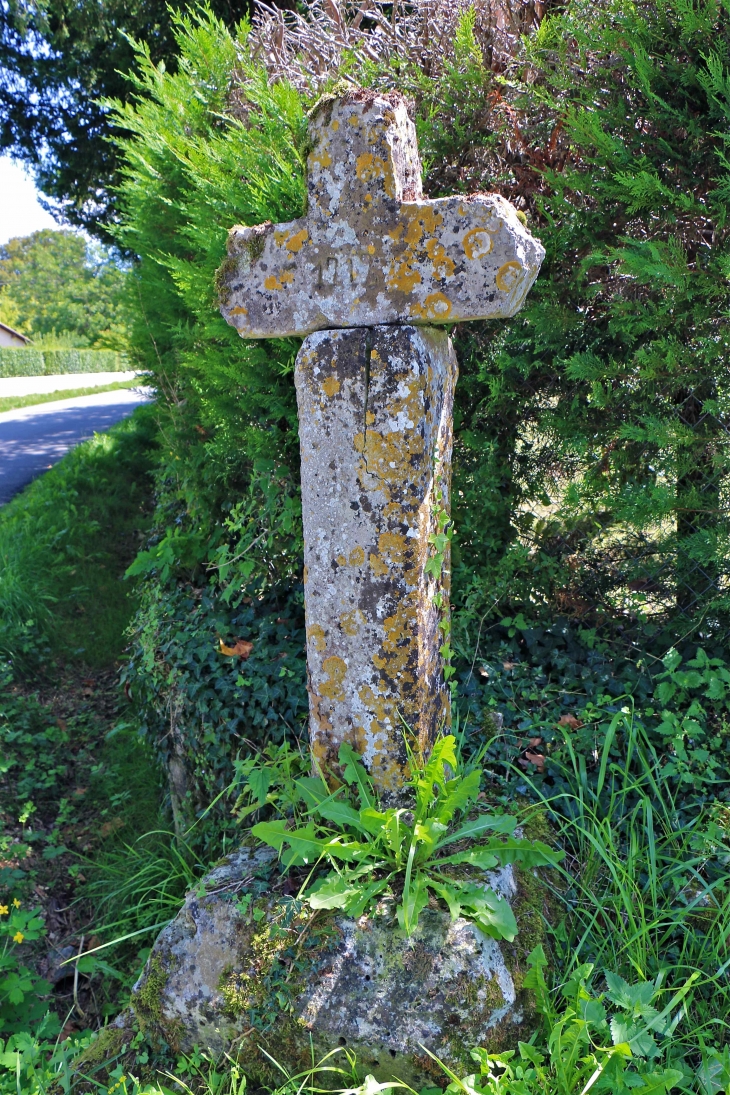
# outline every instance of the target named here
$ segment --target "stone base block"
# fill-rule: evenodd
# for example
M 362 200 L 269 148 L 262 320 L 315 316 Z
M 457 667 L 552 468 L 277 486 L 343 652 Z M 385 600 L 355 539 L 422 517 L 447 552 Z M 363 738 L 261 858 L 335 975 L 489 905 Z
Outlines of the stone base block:
M 513 944 L 497 943 L 463 918 L 453 922 L 440 908 L 425 908 L 416 931 L 409 939 L 400 932 L 390 904 L 356 921 L 332 912 L 313 912 L 279 890 L 283 881 L 269 854 L 241 849 L 206 878 L 203 895 L 189 894 L 181 913 L 159 936 L 144 972 L 133 991 L 132 1005 L 141 1028 L 177 1051 L 199 1047 L 215 1055 L 226 1052 L 240 1060 L 251 1080 L 265 1086 L 282 1082 L 271 1057 L 294 1075 L 335 1049 L 354 1052 L 361 1075 L 371 1074 L 381 1081 L 397 1078 L 416 1088 L 445 1082 L 444 1074 L 421 1047 L 425 1046 L 456 1071 L 473 1071 L 468 1049 L 479 1044 L 493 1051 L 517 1045 L 517 1039 L 529 1037 L 531 1004 L 521 985 L 526 949 L 537 941 L 529 931 Z M 510 868 L 488 874 L 484 881 L 510 899 L 520 922 L 526 891 L 541 885 L 533 875 L 520 876 Z M 343 1087 L 343 1077 L 331 1073 L 331 1087 Z M 316 1084 L 327 1087 L 327 1076 L 319 1076 Z M 541 920 L 526 913 L 528 923 Z

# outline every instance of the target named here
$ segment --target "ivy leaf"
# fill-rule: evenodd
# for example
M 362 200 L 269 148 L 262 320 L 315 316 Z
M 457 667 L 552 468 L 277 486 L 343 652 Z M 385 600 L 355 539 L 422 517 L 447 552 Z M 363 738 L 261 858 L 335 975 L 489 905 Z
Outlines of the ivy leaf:
M 248 774 L 248 784 L 259 807 L 265 803 L 271 781 L 271 770 L 263 765 L 262 767 L 255 768 Z

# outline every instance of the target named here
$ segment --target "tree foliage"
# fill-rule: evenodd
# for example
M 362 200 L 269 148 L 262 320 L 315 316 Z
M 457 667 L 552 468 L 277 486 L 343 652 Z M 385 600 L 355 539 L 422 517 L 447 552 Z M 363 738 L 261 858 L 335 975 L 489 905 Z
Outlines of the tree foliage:
M 112 254 L 100 245 L 90 244 L 80 235 L 67 231 L 42 230 L 25 237 L 14 238 L 0 247 L 0 318 L 20 328 L 24 333 L 49 345 L 84 347 L 90 346 L 119 348 L 125 340 L 129 309 L 125 301 L 126 272 Z
M 172 23 L 175 13 L 196 6 L 183 2 L 161 3 L 156 0 L 106 0 L 103 4 L 65 0 L 1 0 L 0 5 L 0 146 L 35 168 L 38 184 L 53 208 L 62 212 L 67 220 L 109 240 L 105 230 L 115 218 L 113 187 L 118 179 L 119 153 L 109 139 L 111 131 L 105 99 L 111 97 L 126 98 L 130 88 L 124 77 L 135 61 L 130 36 L 148 43 L 153 60 L 174 69 L 178 57 Z M 211 9 L 232 26 L 250 11 L 249 0 L 212 0 Z
M 175 73 L 164 70 L 139 46 L 136 102 L 116 106 L 125 160 L 123 245 L 137 253 L 135 354 L 154 370 L 165 407 L 167 464 L 161 477 L 158 535 L 143 565 L 152 605 L 166 584 L 203 585 L 231 612 L 247 597 L 271 597 L 300 614 L 297 430 L 292 371 L 296 341 L 242 342 L 218 315 L 214 281 L 231 224 L 286 220 L 302 212 L 304 199 L 302 148 L 306 109 L 341 76 L 377 88 L 400 87 L 413 101 L 429 195 L 498 189 L 521 209 L 548 251 L 543 270 L 523 312 L 510 322 L 465 325 L 455 331 L 461 371 L 456 403 L 454 631 L 463 689 L 476 687 L 470 668 L 481 633 L 522 646 L 531 626 L 546 636 L 564 633 L 571 619 L 589 643 L 631 636 L 663 656 L 671 642 L 704 629 L 707 647 L 726 625 L 728 371 L 726 297 L 730 258 L 726 231 L 729 16 L 719 0 L 628 6 L 615 0 L 575 0 L 568 9 L 550 14 L 507 51 L 494 49 L 475 9 L 462 15 L 426 71 L 416 30 L 395 41 L 372 33 L 370 49 L 338 47 L 322 72 L 320 22 L 311 48 L 305 35 L 289 50 L 242 27 L 236 37 L 209 15 L 175 20 L 181 60 Z M 145 670 L 158 701 L 160 741 L 168 733 L 163 673 L 155 668 L 154 643 L 165 645 L 168 623 L 149 629 L 142 614 L 135 665 Z M 219 639 L 213 611 L 196 615 L 199 641 L 212 649 Z

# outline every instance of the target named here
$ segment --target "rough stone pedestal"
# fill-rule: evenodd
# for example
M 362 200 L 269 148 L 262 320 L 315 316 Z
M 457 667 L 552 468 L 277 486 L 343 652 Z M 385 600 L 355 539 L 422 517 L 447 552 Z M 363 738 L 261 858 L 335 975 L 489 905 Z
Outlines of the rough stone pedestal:
M 391 905 L 355 921 L 333 912 L 313 912 L 276 893 L 282 881 L 268 853 L 242 849 L 205 879 L 206 896 L 189 895 L 180 914 L 160 935 L 131 1000 L 139 1024 L 152 1039 L 161 1038 L 176 1051 L 201 1047 L 214 1056 L 225 1051 L 240 1060 L 249 1078 L 265 1086 L 282 1082 L 266 1053 L 295 1074 L 336 1048 L 355 1052 L 360 1073 L 385 1081 L 396 1077 L 416 1088 L 446 1080 L 443 1073 L 420 1047 L 424 1046 L 461 1074 L 474 1070 L 468 1049 L 479 1044 L 496 1053 L 529 1036 L 530 1001 L 520 987 L 526 949 L 537 941 L 523 932 L 513 944 L 497 943 L 465 919 L 451 920 L 447 912 L 426 907 L 411 938 L 399 931 Z M 510 900 L 521 922 L 527 894 L 537 881 L 508 868 L 486 874 L 484 881 Z M 343 1078 L 332 1074 L 329 1085 L 341 1088 Z M 327 1085 L 327 1076 L 319 1076 L 315 1085 Z
M 435 565 L 436 548 L 429 539 L 437 530 L 437 512 L 448 512 L 451 464 L 453 392 L 457 373 L 456 357 L 448 335 L 434 327 L 386 326 L 322 332 L 308 336 L 298 355 L 295 374 L 300 422 L 302 499 L 305 553 L 305 597 L 310 707 L 310 738 L 314 758 L 325 773 L 336 771 L 340 742 L 347 740 L 362 757 L 380 795 L 393 795 L 403 785 L 406 756 L 404 734 L 407 725 L 424 753 L 450 718 L 441 652 L 448 623 L 449 557 Z

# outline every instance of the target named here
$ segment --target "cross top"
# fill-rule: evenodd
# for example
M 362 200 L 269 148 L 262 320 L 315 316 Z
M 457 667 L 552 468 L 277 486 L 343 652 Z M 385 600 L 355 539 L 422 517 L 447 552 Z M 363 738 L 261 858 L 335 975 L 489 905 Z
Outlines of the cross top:
M 311 149 L 307 163 L 308 213 L 302 218 L 283 224 L 232 228 L 228 242 L 229 258 L 219 272 L 222 315 L 246 338 L 304 336 L 319 330 L 394 324 L 427 325 L 512 316 L 519 310 L 539 270 L 545 251 L 520 221 L 514 208 L 499 195 L 476 194 L 428 200 L 423 198 L 416 133 L 402 97 L 395 93 L 384 96 L 361 90 L 339 99 L 325 100 L 312 115 L 309 132 Z

